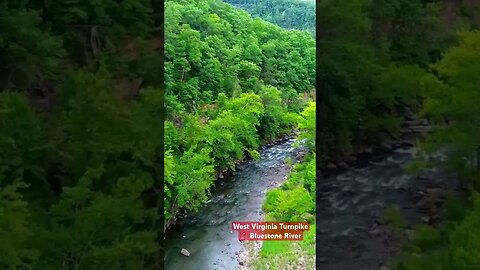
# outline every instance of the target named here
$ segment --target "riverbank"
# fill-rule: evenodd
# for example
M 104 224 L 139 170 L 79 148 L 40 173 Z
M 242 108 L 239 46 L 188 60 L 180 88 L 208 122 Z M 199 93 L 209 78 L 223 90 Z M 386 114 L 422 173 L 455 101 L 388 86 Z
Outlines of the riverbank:
M 314 199 L 316 195 L 316 176 L 315 178 L 316 161 L 314 153 L 300 152 L 300 155 L 296 155 L 294 160 L 288 162 L 290 169 L 289 174 L 281 181 L 276 184 L 269 187 L 266 191 L 266 197 L 262 205 L 263 211 L 261 217 L 262 220 L 293 221 L 298 221 L 303 220 L 311 223 L 311 228 L 303 233 L 303 241 L 273 241 L 245 242 L 244 248 L 238 255 L 239 264 L 242 265 L 237 269 L 315 269 L 315 203 Z M 313 150 L 306 146 L 315 147 L 307 142 L 301 147 L 308 151 Z
M 298 135 L 298 130 L 292 129 L 291 133 L 280 137 L 265 143 L 260 147 L 259 151 L 263 151 L 274 146 L 284 143 L 295 138 L 296 135 Z M 169 227 L 176 224 L 177 221 L 182 219 L 186 217 L 191 213 L 183 209 L 178 209 L 174 214 L 171 219 L 167 222 L 164 227 L 164 233 L 166 233 Z M 222 182 L 225 179 L 231 178 L 234 173 L 235 175 L 236 170 L 228 169 L 219 169 L 215 174 L 215 179 L 214 186 L 210 188 L 213 189 L 217 184 Z M 237 169 L 242 164 L 247 162 L 252 161 L 252 157 L 246 156 L 242 159 L 235 162 L 235 168 Z
M 255 259 L 260 256 L 260 251 L 262 247 L 263 241 L 242 241 L 242 251 L 235 253 L 237 260 L 239 264 L 236 269 L 239 270 L 250 270 Z M 284 179 L 279 179 L 275 182 L 271 182 L 270 186 L 266 190 L 265 188 L 265 193 L 273 189 L 280 187 L 285 181 L 287 177 L 282 178 Z M 295 155 L 294 164 L 302 161 L 304 156 L 303 154 Z M 259 214 L 259 220 L 263 221 L 265 218 L 264 212 L 262 210 Z M 287 169 L 290 174 L 293 165 L 283 164 Z

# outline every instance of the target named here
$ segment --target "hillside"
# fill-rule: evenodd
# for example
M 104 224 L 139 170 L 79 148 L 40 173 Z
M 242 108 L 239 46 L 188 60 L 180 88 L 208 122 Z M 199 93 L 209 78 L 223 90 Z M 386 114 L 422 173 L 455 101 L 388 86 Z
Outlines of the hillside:
M 253 0 L 225 0 L 225 2 L 229 3 L 239 8 L 243 9 L 255 17 L 258 17 L 282 27 L 288 29 L 304 30 L 310 33 L 315 38 L 316 25 L 315 6 L 315 1 L 307 0 L 263 0 L 259 1 Z
M 181 2 L 167 1 L 165 16 L 165 104 L 167 112 L 167 120 L 165 124 L 166 177 L 165 196 L 165 214 L 166 226 L 173 220 L 179 209 L 195 210 L 208 200 L 208 191 L 215 181 L 216 172 L 235 169 L 237 163 L 245 158 L 245 154 L 256 158 L 260 144 L 290 133 L 296 121 L 295 113 L 299 113 L 306 103 L 302 97 L 314 88 L 315 41 L 307 33 L 299 31 L 288 31 L 258 18 L 253 20 L 248 13 L 217 0 L 192 0 Z
M 162 78 L 163 66 L 159 42 L 161 17 L 161 8 L 156 1 L 3 1 L 0 5 L 0 56 L 1 62 L 0 82 L 0 269 L 158 269 L 164 261 L 158 256 L 162 229 L 158 209 L 162 209 L 161 193 L 158 187 L 162 181 L 162 99 Z

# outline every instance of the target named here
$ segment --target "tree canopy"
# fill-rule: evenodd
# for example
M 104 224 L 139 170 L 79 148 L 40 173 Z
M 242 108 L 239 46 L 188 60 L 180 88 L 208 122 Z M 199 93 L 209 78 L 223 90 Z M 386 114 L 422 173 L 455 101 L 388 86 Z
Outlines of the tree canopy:
M 158 75 L 164 70 L 158 44 L 160 20 L 160 8 L 155 1 L 144 0 L 118 1 L 28 1 L 3 1 L 0 5 L 0 58 L 2 62 L 0 79 L 0 269 L 150 269 L 163 263 L 159 255 L 159 236 L 163 229 L 160 225 L 163 204 L 158 186 L 162 179 L 162 105 L 163 93 Z
M 262 1 L 254 0 L 227 0 L 226 2 L 245 10 L 253 16 L 258 17 L 287 29 L 294 29 L 307 31 L 315 38 L 316 25 L 315 8 L 315 1 L 289 0 L 260 0 Z
M 248 157 L 257 158 L 260 144 L 289 133 L 296 125 L 296 116 L 306 104 L 305 96 L 315 87 L 315 41 L 307 32 L 283 29 L 259 18 L 253 18 L 244 11 L 217 0 L 186 0 L 181 2 L 168 0 L 165 4 L 165 104 L 167 115 L 165 126 L 165 150 L 169 162 L 165 188 L 165 221 L 167 225 L 173 221 L 179 210 L 196 210 L 208 200 L 209 190 L 217 176 L 225 170 L 234 170 L 239 162 Z

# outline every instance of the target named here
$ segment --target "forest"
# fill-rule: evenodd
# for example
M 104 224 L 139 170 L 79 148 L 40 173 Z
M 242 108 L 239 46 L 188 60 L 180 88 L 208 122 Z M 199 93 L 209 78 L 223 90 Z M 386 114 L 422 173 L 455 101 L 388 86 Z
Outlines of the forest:
M 0 240 L 0 269 L 158 269 L 164 267 L 160 244 L 164 231 L 180 210 L 195 210 L 203 206 L 216 177 L 232 169 L 245 158 L 257 158 L 259 145 L 291 133 L 294 126 L 305 131 L 305 136 L 313 136 L 311 108 L 315 82 L 315 41 L 309 33 L 300 31 L 287 31 L 219 1 L 166 1 L 164 19 L 163 8 L 149 0 L 113 1 L 31 1 L 4 1 L 0 7 L 0 56 L 3 61 L 0 83 Z M 309 212 L 313 214 L 314 192 L 311 184 L 304 189 L 310 202 Z M 165 21 L 165 46 L 161 26 Z M 163 179 L 165 183 L 164 189 L 159 186 Z M 310 109 L 302 113 L 308 103 Z
M 402 131 L 403 117 L 408 111 L 413 111 L 417 116 L 428 120 L 433 130 L 425 139 L 417 139 L 417 146 L 421 154 L 406 168 L 416 173 L 431 168 L 441 168 L 457 176 L 467 191 L 463 197 L 449 199 L 444 207 L 446 212 L 437 224 L 421 224 L 413 227 L 413 236 L 395 262 L 394 269 L 477 269 L 480 261 L 478 241 L 479 230 L 478 197 L 480 174 L 480 112 L 475 104 L 480 101 L 479 78 L 476 74 L 480 71 L 480 6 L 476 1 L 420 0 L 376 0 L 332 1 L 323 0 L 317 1 L 316 12 L 317 32 L 316 85 L 319 125 L 316 131 L 318 142 L 316 156 L 321 165 L 317 170 L 321 172 L 337 165 L 360 149 L 399 136 Z M 289 217 L 302 218 L 293 211 L 288 212 L 289 203 L 285 203 L 285 191 L 275 190 L 268 193 L 264 207 L 268 218 Z M 247 1 L 234 1 L 234 5 L 287 28 L 310 29 L 305 26 L 286 25 L 274 19 L 277 8 L 268 1 L 260 1 L 253 5 Z M 280 190 L 288 190 L 289 183 L 298 181 L 295 170 Z M 273 254 L 283 253 L 288 254 L 281 246 L 274 247 L 269 242 L 268 247 L 274 250 Z M 447 159 L 436 158 L 432 155 L 447 150 Z M 267 257 L 267 261 L 282 261 L 282 256 Z M 301 191 L 297 191 L 295 198 L 303 198 Z M 263 269 L 265 261 L 260 260 L 259 269 Z M 303 179 L 308 188 L 308 176 L 304 175 Z
M 0 269 L 163 269 L 162 243 L 165 233 L 181 215 L 197 211 L 206 205 L 217 182 L 231 174 L 245 161 L 260 159 L 261 146 L 274 144 L 280 138 L 295 134 L 308 150 L 302 162 L 288 165 L 291 170 L 280 187 L 267 191 L 262 206 L 265 220 L 308 221 L 313 224 L 302 243 L 266 242 L 249 266 L 258 269 L 284 269 L 286 264 L 300 268 L 315 261 L 316 231 L 321 229 L 315 216 L 319 175 L 361 149 L 398 135 L 402 128 L 402 117 L 407 109 L 428 120 L 433 129 L 430 135 L 416 144 L 422 154 L 409 167 L 414 173 L 438 166 L 457 176 L 466 190 L 464 195 L 445 204 L 446 213 L 438 224 L 422 224 L 413 228 L 413 236 L 403 248 L 392 269 L 402 270 L 431 269 L 460 270 L 477 269 L 480 263 L 480 110 L 477 104 L 480 100 L 480 5 L 474 0 L 318 0 L 315 7 L 312 1 L 251 0 L 166 0 L 164 4 L 154 0 L 96 1 L 6 0 L 0 4 L 0 241 Z M 447 159 L 435 159 L 430 156 L 446 149 Z
M 421 154 L 409 167 L 411 171 L 416 172 L 435 167 L 444 169 L 456 175 L 467 189 L 470 198 L 463 197 L 450 200 L 445 206 L 447 212 L 438 224 L 422 224 L 413 227 L 413 239 L 408 242 L 403 252 L 397 259 L 393 269 L 477 269 L 480 261 L 478 195 L 480 176 L 480 128 L 480 112 L 476 103 L 480 102 L 479 80 L 478 73 L 480 69 L 480 7 L 476 1 L 357 0 L 351 1 L 324 1 L 317 2 L 317 71 L 316 75 L 319 116 L 317 157 L 322 164 L 321 171 L 331 162 L 340 161 L 363 145 L 372 145 L 386 138 L 398 135 L 402 127 L 402 116 L 407 108 L 412 110 L 419 116 L 428 119 L 432 127 L 432 133 L 424 139 L 416 140 Z M 447 150 L 446 159 L 435 158 L 432 154 Z
M 293 221 L 308 220 L 314 223 L 315 207 L 315 111 L 315 40 L 303 25 L 290 25 L 299 30 L 288 30 L 219 0 L 165 1 L 165 105 L 167 117 L 165 124 L 165 188 L 164 192 L 165 226 L 166 230 L 183 217 L 199 210 L 212 200 L 211 191 L 222 179 L 236 170 L 238 165 L 245 161 L 259 159 L 261 146 L 290 135 L 295 130 L 299 131 L 298 139 L 309 147 L 308 163 L 296 165 L 286 184 L 281 188 L 270 191 L 265 206 L 266 220 Z M 314 25 L 314 8 L 310 6 L 310 25 Z M 310 242 L 307 248 L 314 249 L 314 242 Z M 280 8 L 283 3 L 273 3 Z
M 305 31 L 288 31 L 260 19 L 254 19 L 244 11 L 219 1 L 166 1 L 165 6 L 165 103 L 167 118 L 165 125 L 165 227 L 172 223 L 179 210 L 196 210 L 209 199 L 208 192 L 217 177 L 228 170 L 234 170 L 237 164 L 247 157 L 256 158 L 261 144 L 290 133 L 298 121 L 298 117 L 314 88 L 315 80 L 315 40 Z
M 157 269 L 163 266 L 163 256 L 159 256 L 159 240 L 163 238 L 161 189 L 163 153 L 162 99 L 162 80 L 163 68 L 161 31 L 162 7 L 156 1 L 144 0 L 118 1 L 7 1 L 0 3 L 0 141 L 0 269 Z
M 309 0 L 304 1 L 300 0 L 264 0 L 260 1 L 252 0 L 227 0 L 224 2 L 231 4 L 236 7 L 243 9 L 253 16 L 258 17 L 286 29 L 304 30 L 310 33 L 314 38 L 315 36 L 316 26 L 315 1 Z

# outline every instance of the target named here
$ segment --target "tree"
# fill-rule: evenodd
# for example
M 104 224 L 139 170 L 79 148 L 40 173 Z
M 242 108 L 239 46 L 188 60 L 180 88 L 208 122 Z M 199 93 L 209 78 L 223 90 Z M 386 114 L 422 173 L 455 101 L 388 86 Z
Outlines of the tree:
M 440 61 L 432 66 L 438 74 L 441 82 L 435 82 L 429 85 L 423 114 L 431 118 L 434 124 L 434 132 L 427 142 L 424 149 L 428 151 L 435 151 L 446 146 L 450 152 L 448 163 L 451 168 L 473 183 L 476 188 L 480 188 L 479 184 L 480 176 L 480 140 L 480 124 L 479 119 L 480 111 L 476 104 L 480 97 L 478 86 L 480 82 L 476 74 L 480 67 L 479 63 L 480 57 L 479 50 L 480 32 L 476 31 L 459 33 L 459 44 L 448 50 Z
M 316 103 L 311 101 L 302 113 L 300 118 L 299 116 L 299 121 L 298 126 L 300 133 L 299 140 L 305 140 L 305 144 L 311 151 L 315 151 L 316 131 Z
M 113 269 L 143 269 L 151 267 L 154 256 L 158 249 L 152 225 L 157 216 L 156 209 L 145 207 L 140 197 L 142 193 L 153 184 L 152 179 L 145 175 L 133 175 L 118 179 L 111 193 L 107 193 L 91 190 L 103 172 L 103 168 L 94 170 L 90 168 L 74 187 L 65 187 L 59 202 L 51 207 L 49 212 L 48 227 L 40 229 L 38 236 L 43 240 L 44 250 L 38 264 L 38 269 L 53 269 L 66 266 L 70 269 L 90 269 L 107 267 Z
M 19 189 L 28 187 L 25 183 L 17 181 L 0 189 L 0 239 L 3 239 L 0 243 L 0 267 L 4 269 L 27 269 L 31 267 L 32 263 L 36 261 L 38 253 L 35 249 L 32 249 L 28 242 L 33 233 L 29 221 L 29 212 L 27 203 L 22 199 L 22 195 L 19 193 Z

